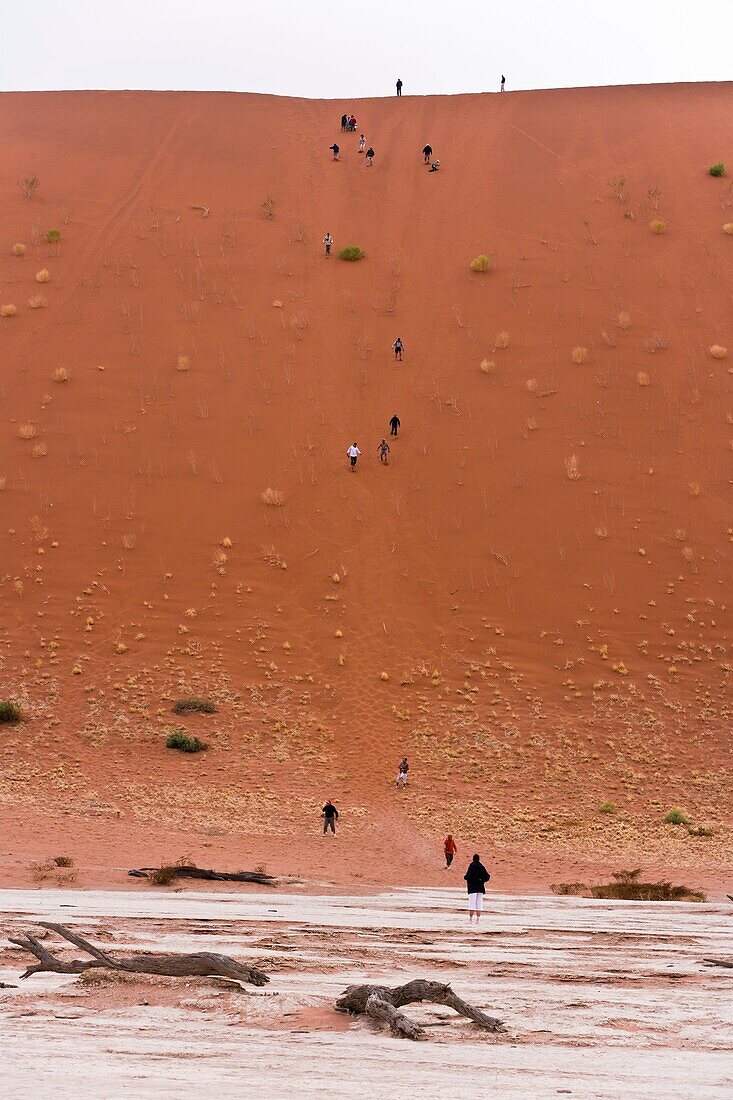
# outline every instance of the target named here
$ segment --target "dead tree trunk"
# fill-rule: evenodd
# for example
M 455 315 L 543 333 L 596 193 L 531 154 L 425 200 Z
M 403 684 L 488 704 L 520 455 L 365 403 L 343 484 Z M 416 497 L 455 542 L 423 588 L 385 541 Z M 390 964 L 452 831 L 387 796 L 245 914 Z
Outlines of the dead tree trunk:
M 157 868 L 147 867 L 128 871 L 129 876 L 140 878 L 149 878 L 163 870 L 170 873 L 170 881 L 176 878 L 184 878 L 219 881 L 249 882 L 269 886 L 277 886 L 277 879 L 263 872 L 220 872 L 208 869 L 202 869 L 192 865 L 173 865 L 165 868 Z
M 388 1025 L 392 1033 L 411 1039 L 423 1038 L 425 1030 L 398 1010 L 408 1004 L 426 1002 L 452 1007 L 457 1013 L 468 1018 L 485 1030 L 502 1033 L 505 1029 L 501 1020 L 487 1015 L 458 997 L 449 985 L 418 979 L 394 988 L 372 985 L 350 985 L 334 1005 L 337 1011 L 356 1015 L 365 1014 L 383 1024 Z
M 40 926 L 55 932 L 91 956 L 93 961 L 87 960 L 62 961 L 53 954 L 34 937 L 28 934 L 25 938 L 10 938 L 10 942 L 32 953 L 40 962 L 30 967 L 20 977 L 24 979 L 38 972 L 53 972 L 67 974 L 79 974 L 93 968 L 105 968 L 113 970 L 173 977 L 204 976 L 221 976 L 259 986 L 265 985 L 269 980 L 267 975 L 255 968 L 238 962 L 229 956 L 208 952 L 188 954 L 147 954 L 122 958 L 115 958 L 100 950 L 76 933 L 62 925 L 50 922 L 37 922 Z
M 733 969 L 733 960 L 729 960 L 713 958 L 704 958 L 703 961 L 707 965 Z

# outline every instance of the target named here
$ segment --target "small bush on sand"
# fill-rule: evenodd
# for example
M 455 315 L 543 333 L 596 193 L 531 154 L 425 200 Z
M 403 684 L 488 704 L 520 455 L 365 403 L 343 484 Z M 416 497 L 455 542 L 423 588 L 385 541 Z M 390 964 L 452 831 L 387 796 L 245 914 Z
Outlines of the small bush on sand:
M 471 261 L 469 266 L 473 272 L 484 273 L 490 270 L 491 264 L 489 257 L 485 254 L 481 254 Z
M 46 231 L 45 238 L 46 242 L 50 244 L 56 244 L 60 241 L 61 237 L 61 232 L 57 229 L 51 228 Z
M 0 317 L 8 318 L 17 315 L 17 309 L 16 305 L 12 304 L 8 304 L 0 306 Z
M 666 824 L 681 825 L 689 824 L 689 820 L 682 809 L 676 808 L 669 811 L 665 816 L 664 820 Z
M 167 738 L 166 743 L 167 748 L 176 750 L 187 753 L 194 753 L 205 751 L 208 747 L 207 743 L 203 742 L 196 736 L 190 736 L 181 730 L 172 732 Z
M 31 453 L 34 458 L 46 457 L 48 453 L 48 447 L 44 442 L 40 442 L 34 446 Z
M 631 315 L 627 312 L 619 312 L 617 320 L 618 327 L 624 331 L 627 331 L 631 326 Z
M 282 506 L 284 502 L 284 495 L 282 491 L 269 487 L 265 489 L 261 495 L 262 502 L 267 505 L 277 507 Z
M 69 381 L 70 376 L 68 370 L 63 367 L 58 367 L 53 371 L 52 380 L 58 383 L 64 383 Z
M 216 706 L 209 701 L 196 697 L 186 697 L 175 702 L 172 708 L 173 713 L 180 715 L 184 715 L 192 713 L 201 713 L 212 714 L 217 712 Z
M 31 297 L 28 301 L 28 306 L 32 309 L 39 309 L 47 307 L 47 299 L 42 295 L 38 295 Z
M 19 722 L 23 716 L 19 706 L 14 702 L 7 700 L 0 700 L 0 724 L 11 724 Z
M 650 224 L 650 230 L 654 233 L 658 235 L 664 234 L 666 228 L 666 224 L 663 220 L 659 219 L 654 219 Z
M 30 199 L 36 190 L 40 182 L 39 178 L 35 176 L 26 177 L 18 181 L 21 188 L 26 199 Z
M 351 245 L 343 248 L 339 253 L 339 258 L 343 260 L 352 262 L 360 260 L 364 255 L 363 251 L 359 246 Z
M 621 871 L 612 875 L 612 882 L 590 886 L 580 883 L 561 883 L 551 884 L 550 888 L 553 893 L 559 895 L 581 895 L 593 898 L 611 900 L 644 901 L 680 901 L 703 902 L 707 899 L 705 893 L 683 886 L 673 886 L 669 881 L 649 882 L 640 882 L 639 877 L 641 873 L 640 869 Z
M 13 255 L 19 258 L 25 254 L 26 250 L 26 245 L 22 243 L 17 243 L 13 245 L 12 250 Z
M 724 359 L 727 355 L 727 348 L 723 346 L 715 344 L 710 347 L 709 350 L 710 355 L 714 358 L 720 360 Z
M 723 231 L 728 235 L 733 235 L 733 222 L 729 223 L 725 223 L 723 226 Z
M 42 269 L 37 272 L 35 276 L 35 280 L 40 283 L 46 283 L 50 281 L 50 272 L 46 269 Z
M 155 885 L 169 885 L 176 877 L 177 872 L 175 867 L 170 865 L 165 865 L 151 873 L 148 880 Z
M 616 808 L 615 804 L 609 801 L 605 801 L 598 806 L 598 811 L 603 814 L 612 815 L 616 813 Z
M 484 358 L 481 362 L 480 367 L 481 371 L 486 374 L 492 374 L 495 369 L 495 362 L 491 360 Z
M 190 361 L 188 356 L 184 355 L 180 355 L 177 357 L 176 368 L 178 371 L 185 372 L 189 370 L 190 365 Z
M 29 422 L 19 425 L 17 432 L 18 437 L 25 440 L 30 440 L 36 436 L 36 426 Z
M 276 202 L 270 195 L 262 201 L 261 205 L 264 215 L 267 219 L 272 219 L 274 216 Z
M 502 331 L 495 336 L 494 345 L 494 350 L 505 349 L 509 346 L 510 340 L 510 335 L 508 332 Z
M 579 346 L 572 349 L 571 354 L 572 361 L 578 364 L 582 364 L 588 361 L 589 355 L 588 349 L 584 347 Z
M 583 894 L 588 890 L 584 883 L 577 882 L 569 883 L 554 883 L 550 885 L 551 893 L 561 896 L 579 896 Z
M 715 829 L 711 827 L 701 826 L 692 826 L 687 829 L 688 834 L 692 837 L 708 838 L 715 835 Z
M 721 177 L 725 176 L 725 163 L 719 162 L 709 167 L 708 174 L 714 177 Z
M 53 862 L 57 867 L 68 868 L 72 867 L 74 862 L 71 857 L 60 855 L 62 856 L 53 857 Z

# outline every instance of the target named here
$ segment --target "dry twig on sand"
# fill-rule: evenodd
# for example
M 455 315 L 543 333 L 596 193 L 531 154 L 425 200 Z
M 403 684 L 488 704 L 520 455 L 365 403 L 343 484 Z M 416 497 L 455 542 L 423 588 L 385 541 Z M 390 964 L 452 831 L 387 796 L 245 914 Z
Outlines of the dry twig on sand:
M 197 210 L 202 212 L 202 218 L 208 218 L 211 212 L 209 207 L 202 205 L 192 205 L 189 207 L 193 210 Z
M 423 1002 L 444 1005 L 453 1009 L 487 1031 L 502 1033 L 505 1029 L 502 1020 L 487 1015 L 458 997 L 449 985 L 421 979 L 417 979 L 400 986 L 392 988 L 374 985 L 350 985 L 335 1003 L 335 1011 L 357 1015 L 365 1014 L 387 1027 L 395 1035 L 417 1040 L 425 1037 L 424 1029 L 398 1010 L 405 1005 Z
M 92 968 L 102 968 L 132 973 L 149 974 L 170 977 L 219 976 L 263 987 L 269 980 L 267 975 L 253 967 L 238 962 L 229 956 L 208 952 L 185 954 L 156 954 L 150 953 L 118 959 L 111 956 L 97 948 L 79 935 L 60 924 L 49 922 L 38 922 L 39 926 L 55 932 L 91 956 L 93 960 L 77 960 L 65 962 L 56 957 L 34 937 L 29 934 L 24 938 L 9 937 L 10 942 L 33 954 L 39 960 L 36 965 L 28 967 L 20 977 L 24 979 L 38 972 L 52 972 L 66 974 L 80 974 Z

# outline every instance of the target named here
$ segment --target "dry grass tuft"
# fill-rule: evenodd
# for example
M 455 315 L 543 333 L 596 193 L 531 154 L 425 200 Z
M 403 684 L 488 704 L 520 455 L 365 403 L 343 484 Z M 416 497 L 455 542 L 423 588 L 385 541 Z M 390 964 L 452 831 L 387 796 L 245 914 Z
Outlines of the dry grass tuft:
M 185 372 L 189 370 L 190 366 L 190 360 L 188 356 L 184 355 L 178 355 L 176 363 L 176 368 L 178 371 Z
M 725 223 L 723 226 L 723 231 L 728 235 L 733 235 L 733 223 Z
M 595 534 L 599 539 L 604 540 L 608 537 L 608 529 L 604 526 L 597 526 L 594 531 Z
M 262 502 L 269 506 L 281 507 L 284 503 L 284 495 L 282 491 L 268 487 L 262 492 L 261 497 Z
M 612 882 L 588 887 L 581 883 L 553 883 L 550 888 L 555 895 L 585 895 L 593 898 L 634 901 L 680 901 L 703 902 L 707 899 L 705 893 L 683 886 L 673 886 L 669 881 L 647 882 L 640 882 L 639 877 L 641 873 L 639 869 L 622 871 L 612 874 Z
M 589 355 L 588 349 L 585 347 L 579 346 L 573 348 L 571 352 L 571 359 L 577 364 L 582 364 L 588 361 Z
M 533 417 L 529 417 L 526 421 L 526 426 L 528 431 L 533 431 L 537 430 L 538 426 L 537 420 Z
M 493 373 L 495 369 L 495 362 L 491 360 L 484 358 L 481 362 L 480 367 L 481 371 L 486 374 L 489 375 Z
M 641 371 L 637 373 L 637 381 L 640 386 L 645 387 L 649 385 L 650 381 L 649 376 L 646 372 Z
M 538 386 L 538 382 L 536 378 L 531 378 L 526 381 L 525 386 L 528 392 L 533 393 L 537 392 Z
M 35 295 L 28 300 L 28 306 L 32 309 L 39 309 L 46 308 L 48 304 L 46 297 L 42 295 Z
M 63 367 L 58 367 L 53 371 L 52 378 L 54 382 L 63 383 L 70 381 L 70 376 L 68 370 Z
M 27 422 L 19 425 L 17 432 L 18 437 L 25 440 L 29 440 L 35 437 L 37 433 L 35 425 L 30 422 Z
M 14 256 L 18 257 L 22 257 L 26 252 L 26 245 L 22 243 L 17 243 L 12 246 L 12 252 Z
M 225 536 L 222 540 L 221 545 L 226 549 L 232 548 L 233 544 L 231 538 Z
M 6 487 L 7 481 L 7 480 L 6 476 L 0 476 L 0 491 L 4 491 Z
M 630 313 L 623 311 L 618 314 L 617 323 L 618 327 L 624 331 L 630 329 L 632 323 Z
M 565 464 L 564 462 L 567 477 L 571 480 L 577 480 L 581 477 L 578 457 L 574 454 L 565 459 Z
M 715 344 L 709 347 L 709 352 L 712 357 L 718 360 L 723 360 L 727 355 L 727 348 L 721 345 Z
M 691 563 L 694 559 L 694 550 L 688 546 L 684 546 L 681 552 L 684 560 Z
M 32 455 L 34 458 L 38 458 L 47 456 L 48 452 L 48 448 L 45 442 L 40 442 L 33 446 Z
M 35 280 L 40 283 L 48 283 L 50 280 L 50 272 L 46 269 L 42 269 L 37 272 L 35 276 Z
M 649 227 L 651 231 L 655 234 L 660 235 L 665 233 L 666 227 L 666 223 L 662 220 L 657 218 L 652 220 Z
M 14 304 L 8 304 L 0 306 L 0 316 L 5 318 L 14 316 L 18 313 L 17 308 Z
M 483 253 L 470 262 L 470 268 L 473 272 L 484 273 L 488 271 L 491 266 L 491 262 L 488 256 Z
M 494 342 L 494 350 L 505 349 L 510 345 L 510 334 L 504 330 L 496 334 Z

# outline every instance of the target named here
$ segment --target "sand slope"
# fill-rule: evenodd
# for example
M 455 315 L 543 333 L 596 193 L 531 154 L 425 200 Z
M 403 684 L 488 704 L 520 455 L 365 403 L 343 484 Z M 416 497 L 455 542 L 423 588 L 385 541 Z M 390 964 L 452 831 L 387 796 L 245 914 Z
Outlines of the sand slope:
M 115 821 L 173 847 L 213 829 L 224 855 L 242 854 L 242 838 L 263 831 L 268 857 L 291 869 L 301 832 L 318 827 L 319 801 L 331 794 L 363 841 L 352 856 L 368 876 L 385 875 L 381 845 L 414 875 L 431 874 L 442 829 L 527 859 L 637 860 L 723 874 L 730 866 L 727 826 L 733 433 L 731 297 L 733 196 L 729 181 L 706 176 L 708 164 L 733 158 L 728 133 L 729 84 L 360 101 L 352 107 L 377 158 L 370 169 L 337 124 L 345 104 L 226 94 L 100 93 L 12 94 L 1 97 L 0 268 L 3 301 L 18 311 L 2 320 L 0 695 L 19 698 L 30 720 L 2 733 L 2 795 L 14 852 L 42 853 L 46 810 L 67 809 L 64 842 L 79 836 L 78 816 L 96 814 L 100 840 L 115 846 Z M 162 748 L 166 732 L 183 724 L 211 742 L 209 753 L 185 759 Z M 170 714 L 171 701 L 190 692 L 217 700 L 219 714 L 182 722 Z M 661 820 L 677 804 L 718 835 L 697 841 Z M 322 257 L 325 231 L 367 252 L 358 265 Z M 412 760 L 414 787 L 399 800 L 389 785 L 404 750 Z M 396 410 L 404 427 L 384 468 L 376 448 Z M 497 270 L 478 276 L 467 267 L 477 253 L 491 254 Z M 430 141 L 442 170 L 429 176 L 419 152 Z M 15 180 L 34 173 L 42 183 L 28 202 Z M 364 454 L 352 475 L 344 450 L 355 439 Z M 406 360 L 395 364 L 389 345 L 400 334 Z M 281 507 L 261 503 L 267 487 L 283 494 Z M 58 248 L 43 241 L 49 226 L 63 233 Z M 607 798 L 620 812 L 597 815 Z M 709 346 L 731 347 L 718 361 Z

